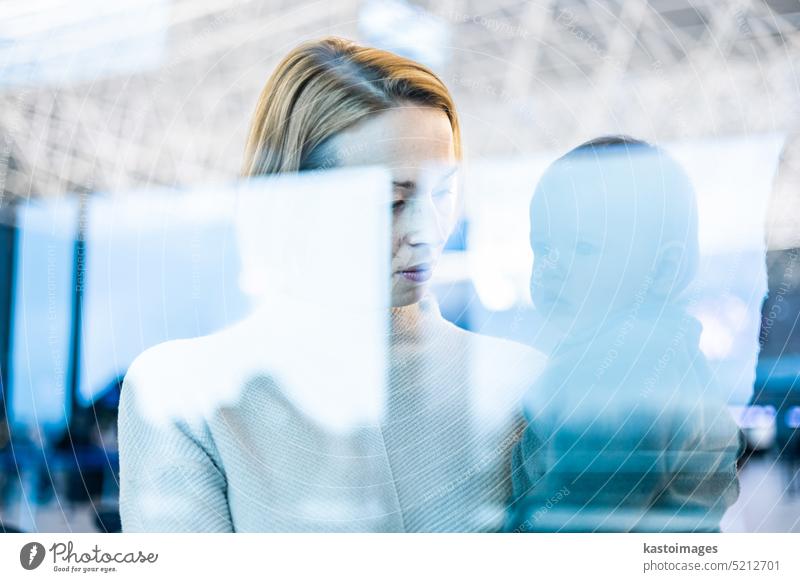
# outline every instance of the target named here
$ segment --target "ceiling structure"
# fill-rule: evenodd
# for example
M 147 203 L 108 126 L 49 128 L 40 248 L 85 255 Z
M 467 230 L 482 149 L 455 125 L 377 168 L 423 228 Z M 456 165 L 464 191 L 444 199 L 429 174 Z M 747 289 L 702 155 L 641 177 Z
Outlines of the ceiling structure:
M 121 191 L 157 185 L 186 186 L 226 181 L 237 176 L 248 122 L 263 83 L 281 56 L 301 40 L 333 34 L 381 45 L 413 54 L 424 32 L 426 55 L 436 57 L 431 63 L 453 92 L 462 117 L 467 155 L 475 157 L 562 150 L 600 133 L 626 133 L 658 141 L 794 130 L 800 114 L 800 2 L 796 0 L 442 0 L 245 1 L 239 0 L 145 0 L 147 13 L 108 14 L 101 19 L 64 9 L 64 0 L 31 0 L 6 11 L 0 35 L 0 101 L 0 183 L 5 199 L 72 192 Z M 364 16 L 367 9 L 402 17 L 391 38 Z M 57 14 L 72 15 L 68 23 Z

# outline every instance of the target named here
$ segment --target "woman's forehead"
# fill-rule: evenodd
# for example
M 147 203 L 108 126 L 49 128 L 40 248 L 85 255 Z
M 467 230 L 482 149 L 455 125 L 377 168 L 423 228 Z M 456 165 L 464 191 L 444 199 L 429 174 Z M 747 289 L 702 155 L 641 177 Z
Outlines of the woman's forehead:
M 445 113 L 438 109 L 416 106 L 406 106 L 391 109 L 362 121 L 336 136 L 332 142 L 340 166 L 378 165 L 390 168 L 395 176 L 415 176 L 421 170 L 453 163 L 455 159 L 452 129 Z

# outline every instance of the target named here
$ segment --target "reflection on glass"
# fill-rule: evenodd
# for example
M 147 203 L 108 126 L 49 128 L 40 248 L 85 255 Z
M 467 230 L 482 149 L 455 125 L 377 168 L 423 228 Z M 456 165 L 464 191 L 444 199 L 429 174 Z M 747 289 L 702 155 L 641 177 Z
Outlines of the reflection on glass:
M 63 430 L 68 420 L 71 343 L 70 339 L 74 302 L 73 284 L 78 211 L 77 199 L 62 197 L 53 200 L 31 202 L 19 208 L 17 218 L 19 233 L 16 251 L 16 272 L 15 276 L 16 296 L 13 318 L 12 358 L 10 372 L 10 400 L 9 411 L 12 423 L 37 431 Z
M 691 298 L 686 292 L 695 277 L 698 261 L 697 211 L 693 187 L 683 169 L 661 149 L 629 138 L 603 138 L 580 146 L 555 162 L 539 180 L 531 205 L 531 246 L 535 257 L 530 286 L 533 302 L 560 341 L 544 373 L 525 397 L 525 412 L 530 424 L 514 454 L 515 509 L 510 526 L 517 531 L 716 531 L 724 511 L 736 498 L 738 490 L 735 464 L 739 446 L 738 430 L 717 390 L 699 345 L 702 326 L 690 313 Z

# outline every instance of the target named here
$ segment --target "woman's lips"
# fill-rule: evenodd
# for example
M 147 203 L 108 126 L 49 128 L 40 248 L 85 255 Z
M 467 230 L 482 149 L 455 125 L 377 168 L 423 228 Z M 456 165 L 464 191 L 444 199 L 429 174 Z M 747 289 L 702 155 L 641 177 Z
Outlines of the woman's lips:
M 417 266 L 419 267 L 414 267 L 404 270 L 399 271 L 396 273 L 409 281 L 416 283 L 422 283 L 430 279 L 432 275 L 432 269 L 428 266 Z

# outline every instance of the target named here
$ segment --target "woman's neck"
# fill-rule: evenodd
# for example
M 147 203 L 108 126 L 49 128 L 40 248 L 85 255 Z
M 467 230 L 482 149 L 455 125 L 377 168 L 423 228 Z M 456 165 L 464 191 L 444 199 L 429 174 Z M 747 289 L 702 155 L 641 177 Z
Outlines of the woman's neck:
M 389 332 L 392 339 L 417 337 L 422 334 L 439 318 L 440 314 L 435 298 L 429 294 L 422 297 L 418 302 L 408 305 L 390 308 Z

